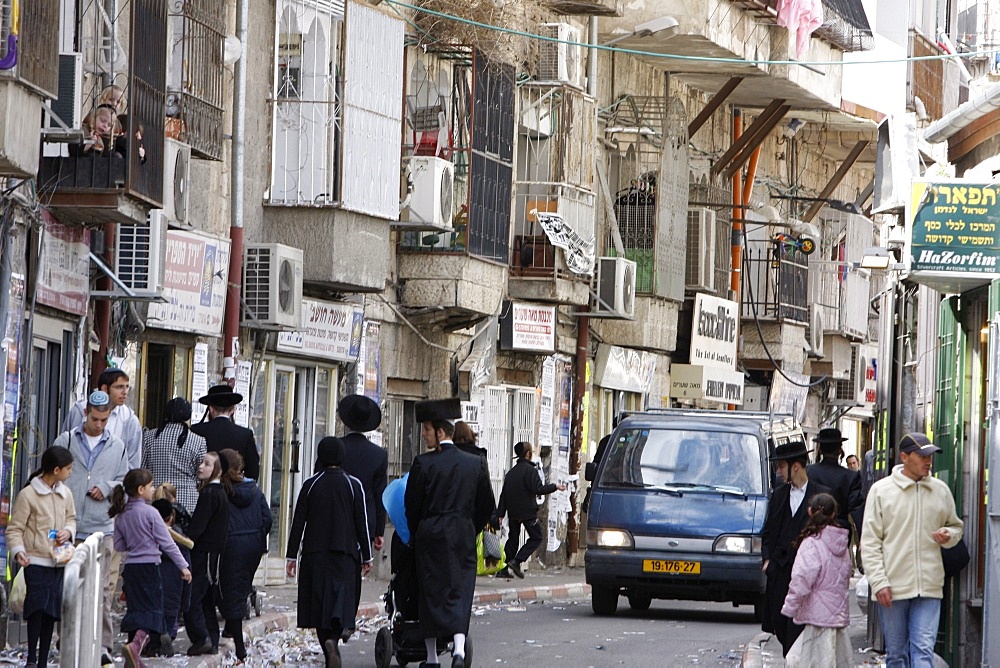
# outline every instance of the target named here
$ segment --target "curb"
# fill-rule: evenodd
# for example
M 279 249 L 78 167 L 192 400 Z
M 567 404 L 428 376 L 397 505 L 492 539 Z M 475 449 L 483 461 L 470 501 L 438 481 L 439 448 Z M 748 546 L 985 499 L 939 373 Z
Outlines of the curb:
M 515 588 L 476 593 L 473 598 L 473 603 L 479 605 L 565 599 L 591 595 L 591 586 L 583 583 Z M 244 623 L 244 634 L 248 639 L 264 634 L 272 629 L 294 627 L 297 621 L 297 613 L 292 611 L 264 613 L 259 617 L 254 617 Z M 233 646 L 232 639 L 222 638 L 220 642 L 220 651 L 218 655 L 209 655 L 189 658 L 187 668 L 219 668 L 222 664 L 222 659 Z M 371 619 L 383 613 L 382 602 L 364 602 L 359 606 L 358 619 Z M 762 663 L 752 664 L 743 664 L 761 667 Z M 765 634 L 765 643 L 770 634 Z
M 762 668 L 764 665 L 762 653 L 762 647 L 769 641 L 772 636 L 770 633 L 762 632 L 749 641 L 743 653 L 741 660 L 741 666 L 744 668 Z

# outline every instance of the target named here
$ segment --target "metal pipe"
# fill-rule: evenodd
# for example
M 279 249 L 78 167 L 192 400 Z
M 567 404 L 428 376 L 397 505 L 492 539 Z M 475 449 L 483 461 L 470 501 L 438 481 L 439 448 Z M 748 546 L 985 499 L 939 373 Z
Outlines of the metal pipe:
M 739 302 L 741 290 L 741 279 L 743 216 L 742 177 L 739 169 L 732 176 L 732 206 L 731 257 L 731 272 L 730 299 Z M 738 108 L 734 108 L 733 113 L 732 142 L 736 143 L 742 134 L 742 111 Z
M 110 300 L 97 300 L 94 305 L 94 313 L 95 329 L 99 342 L 99 349 L 91 354 L 91 387 L 96 389 L 98 377 L 107 367 L 107 357 L 109 349 L 110 329 L 112 305 Z M 105 265 L 109 267 L 114 267 L 114 252 L 116 236 L 116 228 L 115 223 L 109 222 L 104 224 L 103 235 Z M 109 275 L 105 273 L 97 281 L 96 286 L 98 290 L 107 291 L 112 290 L 113 283 Z
M 586 412 L 584 404 L 586 397 L 586 372 L 589 353 L 589 317 L 580 314 L 577 321 L 577 335 L 574 374 L 572 413 L 572 427 L 569 464 L 569 472 L 571 476 L 578 473 L 581 468 L 581 454 L 583 442 L 583 429 Z M 572 491 L 570 500 L 571 508 L 567 521 L 567 557 L 576 554 L 579 547 L 580 533 L 576 500 L 576 491 Z M 580 312 L 589 311 L 589 306 L 582 306 Z
M 594 48 L 588 49 L 587 72 L 587 94 L 593 97 L 597 97 L 598 49 Z M 588 40 L 590 44 L 596 46 L 598 43 L 598 20 L 597 16 L 590 16 L 588 24 Z
M 230 253 L 226 304 L 223 327 L 223 342 L 224 358 L 234 360 L 234 343 L 239 335 L 240 313 L 243 265 L 244 231 L 243 227 L 244 197 L 245 118 L 246 100 L 248 12 L 248 0 L 237 0 L 236 35 L 241 45 L 242 54 L 234 66 L 233 126 L 231 150 L 231 206 Z M 235 378 L 235 364 L 222 370 L 227 378 Z

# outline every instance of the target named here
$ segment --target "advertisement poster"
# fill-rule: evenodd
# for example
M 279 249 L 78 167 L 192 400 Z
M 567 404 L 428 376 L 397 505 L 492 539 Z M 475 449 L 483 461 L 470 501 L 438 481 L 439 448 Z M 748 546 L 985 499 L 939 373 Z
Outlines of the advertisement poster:
M 363 309 L 360 305 L 318 301 L 306 299 L 302 301 L 303 330 L 299 331 L 278 333 L 277 350 L 326 359 L 349 362 L 357 361 L 361 345 L 363 316 Z
M 251 361 L 238 361 L 236 368 L 236 374 L 234 391 L 242 395 L 245 399 L 241 403 L 237 404 L 233 417 L 234 422 L 239 425 L 245 427 L 250 427 L 250 412 L 249 408 L 250 400 L 250 384 L 252 365 Z
M 571 412 L 573 387 L 572 368 L 569 363 L 562 363 L 560 402 L 559 415 L 559 441 L 558 446 L 561 458 L 568 458 L 570 449 L 571 427 Z
M 42 237 L 36 292 L 36 302 L 76 315 L 85 316 L 87 312 L 89 293 L 89 237 L 84 227 L 73 227 L 56 222 L 42 209 L 45 223 L 45 233 Z
M 543 362 L 540 391 L 539 412 L 538 444 L 540 448 L 552 446 L 554 407 L 556 396 L 555 388 L 556 362 L 555 357 L 548 357 Z
M 16 423 L 19 389 L 19 366 L 18 351 L 24 307 L 25 276 L 18 274 L 12 274 L 11 281 L 10 309 L 3 342 L 6 347 L 6 368 L 4 388 L 2 479 L 13 485 L 13 461 L 16 451 Z M 6 532 L 13 492 L 11 487 L 5 486 L 0 497 L 0 564 L 6 573 L 6 559 L 7 555 Z
M 208 344 L 199 342 L 195 344 L 193 354 L 192 383 L 192 396 L 195 400 L 192 404 L 192 411 L 191 424 L 195 424 L 201 421 L 207 407 L 196 400 L 206 395 L 208 390 Z
M 225 305 L 229 265 L 229 242 L 211 237 L 171 229 L 167 235 L 163 296 L 168 303 L 149 303 L 147 322 L 151 327 L 216 337 L 221 336 Z

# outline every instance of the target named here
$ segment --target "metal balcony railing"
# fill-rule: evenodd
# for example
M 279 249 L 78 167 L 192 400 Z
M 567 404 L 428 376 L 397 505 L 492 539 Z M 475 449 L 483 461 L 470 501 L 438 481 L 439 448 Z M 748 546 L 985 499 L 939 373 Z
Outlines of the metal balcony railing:
M 744 279 L 741 284 L 742 317 L 781 322 L 793 322 L 805 324 L 809 321 L 808 282 L 808 266 L 806 256 L 799 251 L 767 238 L 767 240 L 749 240 L 744 249 Z

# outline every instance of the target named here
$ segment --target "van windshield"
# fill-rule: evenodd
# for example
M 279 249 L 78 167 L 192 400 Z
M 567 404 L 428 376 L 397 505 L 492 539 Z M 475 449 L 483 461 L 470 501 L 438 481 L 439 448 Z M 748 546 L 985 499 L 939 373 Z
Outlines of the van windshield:
M 662 429 L 635 429 L 621 431 L 614 442 L 609 445 L 600 481 L 601 486 L 641 486 L 715 489 L 750 494 L 764 494 L 761 472 L 761 463 L 757 438 L 750 434 Z

